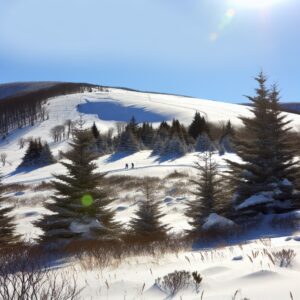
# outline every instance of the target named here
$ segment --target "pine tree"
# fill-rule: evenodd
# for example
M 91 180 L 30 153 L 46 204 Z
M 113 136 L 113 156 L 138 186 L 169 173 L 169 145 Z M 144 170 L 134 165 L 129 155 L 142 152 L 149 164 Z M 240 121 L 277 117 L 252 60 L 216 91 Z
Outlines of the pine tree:
M 118 147 L 118 151 L 123 152 L 133 153 L 139 151 L 140 149 L 140 145 L 136 137 L 132 132 L 130 128 L 128 128 L 121 134 Z
M 97 139 L 98 141 L 98 139 L 100 135 L 100 133 L 94 121 L 92 128 L 91 129 L 93 135 L 96 141 Z
M 55 163 L 55 160 L 52 154 L 48 144 L 46 141 L 42 146 L 42 143 L 39 147 L 39 154 L 37 160 L 37 164 L 41 166 L 44 166 L 49 165 Z
M 23 158 L 21 163 L 19 167 L 26 167 L 34 165 L 36 160 L 37 160 L 38 156 L 38 149 L 37 144 L 35 140 L 30 140 L 28 147 Z
M 200 152 L 212 151 L 213 149 L 212 141 L 210 139 L 206 133 L 201 133 L 197 138 L 195 146 L 195 151 Z
M 162 155 L 165 148 L 165 142 L 161 137 L 158 133 L 154 138 L 155 142 L 153 146 L 152 155 Z
M 1 181 L 1 175 L 0 178 L 0 247 L 3 247 L 15 242 L 17 242 L 18 238 L 18 237 L 14 235 L 15 229 L 14 218 L 8 215 L 12 212 L 13 208 L 12 206 L 7 206 L 7 200 L 8 199 L 3 196 L 4 192 L 4 188 L 5 188 Z
M 270 91 L 266 86 L 266 79 L 262 72 L 256 79 L 259 85 L 256 91 L 256 96 L 247 98 L 254 104 L 252 110 L 254 118 L 241 117 L 245 127 L 245 129 L 252 135 L 246 140 L 241 137 L 235 137 L 234 140 L 236 152 L 243 162 L 240 163 L 229 161 L 230 168 L 229 173 L 236 188 L 235 195 L 237 213 L 240 217 L 243 211 L 245 215 L 253 215 L 261 213 L 278 212 L 289 210 L 298 205 L 299 193 L 296 193 L 294 183 L 296 174 L 299 173 L 298 162 L 295 158 L 295 151 L 290 143 L 288 134 L 291 128 L 288 126 L 290 122 L 282 112 L 279 103 L 279 94 L 275 86 Z M 254 198 L 259 198 L 259 202 L 252 201 Z
M 167 122 L 163 121 L 160 125 L 157 131 L 157 136 L 158 134 L 163 141 L 164 141 L 170 137 L 171 135 L 170 131 L 171 131 L 170 125 Z
M 222 155 L 226 153 L 233 153 L 235 152 L 233 142 L 232 140 L 234 136 L 234 130 L 231 124 L 230 119 L 222 129 L 222 133 L 220 138 L 219 141 L 219 154 Z
M 166 224 L 162 224 L 161 219 L 164 215 L 161 211 L 159 202 L 156 199 L 155 193 L 156 187 L 146 178 L 142 186 L 143 196 L 144 194 L 144 199 L 139 203 L 138 208 L 136 215 L 130 222 L 130 236 L 139 241 L 148 241 L 161 240 L 167 237 L 168 228 Z
M 152 148 L 153 144 L 154 136 L 154 130 L 151 124 L 147 123 L 143 123 L 139 131 L 140 131 L 139 135 L 141 139 L 141 141 L 145 147 L 149 149 Z
M 32 166 L 36 167 L 40 167 L 48 165 L 55 163 L 55 159 L 53 157 L 48 144 L 46 143 L 48 142 L 42 143 L 41 138 L 37 138 L 39 139 L 31 140 L 21 163 L 18 168 L 26 167 L 30 167 Z
M 185 136 L 183 135 L 187 134 L 184 127 L 182 126 L 178 120 L 174 119 L 172 122 L 172 125 L 170 129 L 170 137 L 177 137 L 181 140 L 185 142 Z
M 139 131 L 138 125 L 134 116 L 133 116 L 130 121 L 126 127 L 126 130 L 128 130 L 137 138 L 135 139 L 139 139 L 138 133 Z
M 164 145 L 164 149 L 162 150 L 161 155 L 180 156 L 182 156 L 186 154 L 187 152 L 187 148 L 185 142 L 182 140 L 176 135 L 170 139 L 166 141 Z
M 193 192 L 196 198 L 188 203 L 188 208 L 186 211 L 186 216 L 191 219 L 189 223 L 193 228 L 189 231 L 194 233 L 201 230 L 203 225 L 205 222 L 207 217 L 212 213 L 222 214 L 226 214 L 229 207 L 222 194 L 222 190 L 223 180 L 220 175 L 219 166 L 212 158 L 212 154 L 210 151 L 199 155 L 199 160 L 195 164 L 194 168 L 197 170 L 198 174 L 196 179 L 192 179 L 191 182 L 196 188 Z
M 196 140 L 198 136 L 202 134 L 207 131 L 207 126 L 205 118 L 201 116 L 199 112 L 196 112 L 193 120 L 191 124 L 188 129 L 188 132 L 190 136 L 191 136 Z
M 94 163 L 95 155 L 90 148 L 93 140 L 92 132 L 77 128 L 74 132 L 73 140 L 70 144 L 71 150 L 63 155 L 67 161 L 60 162 L 67 170 L 67 175 L 54 175 L 55 179 L 52 183 L 55 191 L 52 201 L 46 204 L 46 208 L 54 214 L 44 216 L 44 218 L 36 223 L 45 233 L 41 240 L 45 242 L 66 242 L 72 240 L 95 239 L 112 239 L 116 234 L 118 229 L 118 225 L 114 220 L 114 212 L 107 206 L 112 202 L 106 191 L 99 187 L 101 181 L 105 174 L 95 172 L 97 165 Z

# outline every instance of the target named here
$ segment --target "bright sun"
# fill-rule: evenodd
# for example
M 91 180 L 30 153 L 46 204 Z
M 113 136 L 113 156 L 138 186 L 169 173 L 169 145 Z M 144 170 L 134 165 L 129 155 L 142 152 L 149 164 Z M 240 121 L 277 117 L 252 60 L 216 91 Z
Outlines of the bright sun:
M 232 0 L 232 3 L 238 6 L 248 8 L 260 8 L 269 7 L 279 3 L 283 1 L 284 0 Z

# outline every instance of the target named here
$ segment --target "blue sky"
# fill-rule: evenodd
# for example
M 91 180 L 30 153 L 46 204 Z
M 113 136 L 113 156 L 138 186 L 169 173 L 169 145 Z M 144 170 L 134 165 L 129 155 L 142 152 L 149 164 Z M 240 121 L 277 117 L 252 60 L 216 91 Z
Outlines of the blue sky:
M 262 68 L 270 78 L 270 82 L 277 82 L 281 88 L 283 101 L 300 101 L 300 0 L 261 0 L 265 5 L 258 5 L 258 0 L 21 0 L 0 0 L 0 83 L 19 81 L 71 81 L 96 83 L 106 85 L 129 87 L 144 90 L 175 93 L 230 102 L 245 102 L 244 94 L 252 94 L 255 86 L 253 78 Z

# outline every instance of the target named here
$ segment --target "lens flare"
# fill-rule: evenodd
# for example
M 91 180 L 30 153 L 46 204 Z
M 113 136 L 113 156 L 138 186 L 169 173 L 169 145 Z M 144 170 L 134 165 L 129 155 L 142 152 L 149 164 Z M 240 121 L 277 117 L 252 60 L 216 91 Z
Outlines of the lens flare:
M 88 207 L 92 205 L 93 201 L 93 197 L 90 194 L 86 194 L 82 196 L 81 201 L 81 202 L 84 207 Z
M 228 8 L 226 12 L 218 26 L 218 30 L 211 33 L 209 37 L 209 39 L 211 42 L 215 42 L 219 37 L 221 35 L 222 31 L 224 31 L 226 27 L 230 25 L 236 14 L 236 10 L 233 8 Z
M 236 13 L 234 9 L 233 8 L 229 8 L 226 13 L 226 16 L 229 18 L 233 18 L 234 17 Z

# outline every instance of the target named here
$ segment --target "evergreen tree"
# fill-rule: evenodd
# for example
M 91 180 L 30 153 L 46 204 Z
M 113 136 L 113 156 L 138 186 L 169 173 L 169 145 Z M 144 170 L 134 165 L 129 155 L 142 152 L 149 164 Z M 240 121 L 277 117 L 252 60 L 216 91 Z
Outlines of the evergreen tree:
M 196 140 L 198 136 L 202 134 L 207 131 L 207 126 L 205 118 L 201 116 L 199 112 L 196 112 L 193 120 L 191 124 L 188 129 L 188 132 L 190 136 L 191 136 Z
M 5 188 L 1 181 L 1 175 L 0 178 L 0 247 L 2 247 L 15 242 L 17 241 L 18 237 L 14 235 L 15 227 L 14 221 L 13 217 L 12 217 L 8 215 L 12 212 L 13 208 L 12 206 L 7 206 L 7 200 L 8 199 L 3 196 L 4 192 L 4 188 Z
M 188 203 L 188 207 L 186 211 L 186 216 L 190 219 L 189 223 L 192 227 L 191 232 L 195 232 L 200 231 L 208 216 L 212 213 L 222 214 L 225 215 L 229 207 L 222 194 L 222 188 L 223 183 L 222 178 L 219 173 L 219 166 L 212 158 L 212 154 L 210 151 L 199 155 L 199 160 L 195 164 L 194 168 L 197 170 L 198 174 L 196 179 L 191 180 L 191 182 L 195 187 L 193 193 L 196 198 Z
M 226 135 L 220 140 L 219 145 L 219 154 L 222 155 L 226 153 L 233 153 L 235 152 L 233 144 L 232 139 L 229 135 Z
M 100 133 L 94 121 L 92 128 L 91 129 L 93 135 L 96 141 L 97 139 L 98 141 L 98 139 L 100 135 Z
M 49 165 L 55 163 L 55 160 L 52 154 L 48 144 L 46 141 L 43 145 L 41 144 L 40 143 L 39 150 L 39 154 L 37 160 L 37 164 L 41 166 L 44 166 Z
M 40 167 L 48 165 L 55 163 L 55 159 L 53 157 L 48 144 L 46 143 L 48 142 L 42 143 L 41 138 L 37 138 L 39 139 L 31 140 L 20 165 L 19 164 L 19 168 L 24 167 L 32 167 L 30 166 Z
M 256 80 L 260 86 L 256 89 L 256 96 L 247 98 L 253 103 L 252 111 L 255 118 L 250 118 L 242 117 L 245 128 L 252 135 L 246 140 L 236 136 L 234 140 L 236 152 L 243 162 L 240 163 L 229 161 L 230 168 L 229 173 L 236 188 L 235 195 L 235 203 L 240 217 L 242 213 L 250 215 L 260 213 L 279 212 L 289 210 L 298 205 L 299 193 L 296 192 L 294 184 L 296 174 L 298 174 L 298 162 L 295 158 L 295 151 L 290 142 L 288 134 L 291 128 L 288 126 L 290 122 L 282 112 L 279 103 L 279 94 L 276 87 L 271 90 L 267 90 L 265 77 L 261 72 Z M 254 198 L 260 200 L 258 201 L 253 201 Z
M 145 147 L 149 149 L 152 148 L 153 144 L 154 136 L 154 130 L 151 124 L 147 123 L 143 123 L 139 131 L 140 131 L 139 135 L 141 139 L 141 141 Z
M 210 139 L 206 133 L 201 133 L 197 138 L 195 146 L 195 151 L 200 152 L 212 151 L 213 149 L 212 141 Z
M 140 145 L 136 137 L 132 132 L 130 128 L 128 128 L 121 134 L 118 147 L 118 151 L 132 153 L 136 152 L 140 150 Z
M 161 219 L 164 215 L 161 211 L 159 203 L 155 198 L 155 193 L 156 187 L 148 180 L 150 179 L 145 179 L 142 188 L 144 199 L 139 203 L 138 208 L 136 215 L 130 222 L 130 233 L 135 239 L 140 240 L 146 241 L 161 240 L 167 237 L 168 228 L 166 225 L 162 224 Z
M 165 141 L 163 140 L 159 134 L 157 134 L 154 139 L 155 141 L 154 146 L 153 144 L 153 148 L 152 155 L 162 155 L 165 148 Z
M 99 187 L 101 181 L 105 174 L 94 172 L 97 167 L 94 162 L 95 156 L 91 149 L 93 139 L 92 132 L 77 128 L 74 132 L 73 140 L 70 144 L 72 149 L 63 156 L 68 160 L 60 163 L 67 169 L 67 175 L 54 175 L 56 180 L 52 182 L 55 192 L 51 202 L 47 202 L 46 208 L 54 214 L 44 216 L 43 219 L 35 223 L 44 231 L 43 242 L 66 242 L 72 240 L 95 239 L 112 239 L 116 234 L 118 229 L 118 225 L 114 220 L 114 212 L 107 206 L 112 202 L 105 190 Z
M 178 120 L 174 119 L 173 119 L 171 128 L 170 129 L 170 137 L 174 137 L 177 136 L 180 140 L 185 141 L 184 134 L 183 130 L 184 131 L 183 127 Z
M 235 152 L 233 143 L 232 139 L 234 135 L 234 130 L 231 124 L 230 120 L 223 126 L 222 131 L 222 133 L 218 143 L 219 149 L 219 153 L 220 155 L 224 155 L 226 152 L 229 153 L 233 153 Z
M 185 155 L 187 152 L 187 148 L 185 142 L 175 135 L 170 139 L 166 141 L 164 145 L 164 149 L 162 150 L 161 155 L 181 156 Z
M 94 121 L 92 128 L 91 126 L 91 132 L 94 138 L 94 142 L 92 147 L 94 151 L 102 155 L 108 152 L 109 152 L 108 141 L 109 143 L 107 136 L 101 134 L 96 125 Z
M 139 130 L 138 125 L 134 116 L 133 116 L 130 121 L 126 127 L 126 130 L 130 131 L 136 138 L 137 139 L 139 138 L 138 134 Z

